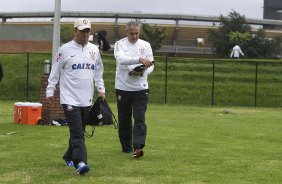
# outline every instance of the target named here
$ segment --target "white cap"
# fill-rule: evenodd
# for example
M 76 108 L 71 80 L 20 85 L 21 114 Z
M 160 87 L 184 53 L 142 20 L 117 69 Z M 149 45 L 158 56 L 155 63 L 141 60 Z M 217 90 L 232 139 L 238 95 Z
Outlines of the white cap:
M 87 28 L 91 29 L 91 24 L 89 20 L 85 18 L 79 18 L 81 19 L 77 19 L 74 24 L 74 28 L 78 28 L 80 30 L 87 29 Z

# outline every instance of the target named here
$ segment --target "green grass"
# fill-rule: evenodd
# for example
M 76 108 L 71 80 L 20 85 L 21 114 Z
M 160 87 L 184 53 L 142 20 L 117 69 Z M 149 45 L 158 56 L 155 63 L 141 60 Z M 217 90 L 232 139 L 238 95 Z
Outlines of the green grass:
M 256 105 L 259 107 L 281 107 L 282 95 L 282 64 L 281 60 L 232 60 L 228 59 L 222 60 L 217 59 L 215 62 L 214 89 L 214 105 L 223 106 L 238 106 L 253 107 L 255 104 L 255 87 L 256 63 L 258 63 L 257 94 L 257 101 Z M 168 104 L 197 105 L 211 105 L 212 99 L 212 92 L 213 60 L 203 59 L 175 58 L 169 57 L 167 64 L 167 94 L 165 94 L 166 65 L 165 58 L 155 56 L 155 71 L 149 76 L 150 98 L 151 102 L 161 104 L 165 102 L 165 96 Z M 4 69 L 4 77 L 0 85 L 0 100 L 30 101 L 39 101 L 40 89 L 40 79 L 43 74 L 44 59 L 50 59 L 50 54 L 29 54 L 29 85 L 27 88 L 27 54 L 0 54 L 0 61 L 3 65 Z M 104 78 L 106 89 L 106 94 L 109 102 L 115 102 L 115 91 L 114 86 L 116 62 L 113 55 L 103 55 L 104 69 Z
M 27 98 L 33 101 L 39 101 L 41 76 L 43 75 L 44 65 L 44 59 L 50 59 L 51 55 L 49 54 L 0 54 L 0 63 L 2 63 L 4 72 L 4 76 L 0 84 L 0 99 L 9 100 L 16 100 L 23 101 L 27 100 Z M 29 70 L 27 70 L 27 66 L 29 66 Z M 26 79 L 28 75 L 29 80 Z
M 282 149 L 281 145 L 282 139 L 281 108 L 240 108 L 206 107 L 171 105 L 162 105 L 150 104 L 148 108 L 147 117 L 148 134 L 145 150 L 145 156 L 137 160 L 121 152 L 117 132 L 113 126 L 96 128 L 94 138 L 86 139 L 88 151 L 88 160 L 91 170 L 86 176 L 82 177 L 76 174 L 75 170 L 64 166 L 62 156 L 66 149 L 68 138 L 68 127 L 46 126 L 33 126 L 13 123 L 13 101 L 1 101 L 0 106 L 0 158 L 1 162 L 0 173 L 0 183 L 11 183 L 15 184 L 30 183 L 118 183 L 122 184 L 129 183 L 185 183 L 202 184 L 206 183 L 217 184 L 263 184 L 267 183 L 278 184 L 282 183 Z M 115 104 L 110 104 L 115 114 L 116 110 Z M 10 132 L 16 133 L 6 135 Z

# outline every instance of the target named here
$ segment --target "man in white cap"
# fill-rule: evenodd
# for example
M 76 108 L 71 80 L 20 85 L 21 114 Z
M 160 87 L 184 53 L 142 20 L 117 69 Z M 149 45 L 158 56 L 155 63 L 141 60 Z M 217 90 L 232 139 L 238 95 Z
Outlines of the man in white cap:
M 60 47 L 56 55 L 53 59 L 52 68 L 48 81 L 48 85 L 46 91 L 46 98 L 48 103 L 51 103 L 54 97 L 54 93 L 57 83 L 60 82 L 60 103 L 62 104 L 68 125 L 70 134 L 69 141 L 69 146 L 67 151 L 63 157 L 67 166 L 74 166 L 77 170 L 78 174 L 83 175 L 90 170 L 89 166 L 87 164 L 87 153 L 84 136 L 86 121 L 88 113 L 93 101 L 94 86 L 96 86 L 98 91 L 98 97 L 105 99 L 105 90 L 103 78 L 103 65 L 98 47 L 88 41 L 91 28 L 91 24 L 89 20 L 85 18 L 80 18 L 75 21 L 74 26 L 74 39 Z

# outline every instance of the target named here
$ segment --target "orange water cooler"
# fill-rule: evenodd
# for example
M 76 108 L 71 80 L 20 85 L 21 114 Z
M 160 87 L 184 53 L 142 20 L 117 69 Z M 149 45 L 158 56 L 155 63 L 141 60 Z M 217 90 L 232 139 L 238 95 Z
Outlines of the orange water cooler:
M 34 125 L 38 125 L 39 121 L 41 121 L 42 108 L 42 104 L 40 103 L 22 102 L 18 102 L 14 104 L 14 122 L 16 123 Z

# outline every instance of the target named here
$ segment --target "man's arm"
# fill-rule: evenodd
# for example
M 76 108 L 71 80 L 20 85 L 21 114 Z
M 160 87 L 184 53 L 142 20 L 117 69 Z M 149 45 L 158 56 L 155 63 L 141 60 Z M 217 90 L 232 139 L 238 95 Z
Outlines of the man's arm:
M 244 55 L 244 54 L 240 48 L 239 50 L 240 53 L 243 57 Z
M 95 72 L 94 75 L 95 85 L 97 89 L 98 93 L 98 97 L 103 97 L 101 98 L 105 99 L 105 89 L 103 77 L 103 71 L 104 69 L 101 57 L 99 53 L 98 52 L 98 57 L 94 71 Z
M 149 75 L 154 69 L 154 61 L 153 52 L 150 44 L 147 42 L 147 46 L 145 47 L 147 47 L 146 51 L 147 49 L 146 57 L 148 60 L 149 61 L 150 61 L 148 65 L 146 65 L 147 69 L 145 70 L 143 75 Z
M 232 51 L 230 55 L 230 57 L 231 59 L 234 53 L 234 49 L 232 49 Z
M 133 56 L 135 57 L 130 56 L 129 57 L 127 53 L 126 53 L 127 51 L 123 48 L 122 44 L 118 42 L 115 43 L 114 51 L 114 55 L 118 64 L 125 65 L 131 65 L 138 64 L 139 62 L 139 58 L 141 57 L 137 56 Z
M 52 63 L 52 67 L 51 72 L 48 79 L 48 85 L 46 89 L 46 98 L 48 102 L 51 102 L 53 98 L 55 89 L 56 89 L 56 86 L 60 78 L 61 72 L 62 67 L 64 63 L 63 62 L 63 56 L 61 51 L 59 50 L 56 54 L 54 59 Z
M 149 43 L 148 42 L 143 45 L 146 47 L 146 52 L 145 57 L 147 58 L 140 57 L 139 62 L 143 64 L 141 64 L 137 65 L 137 67 L 133 65 L 129 66 L 129 68 L 134 66 L 134 68 L 130 69 L 129 75 L 137 76 L 141 76 L 148 75 L 154 70 L 154 64 L 153 66 L 154 60 L 152 49 Z

